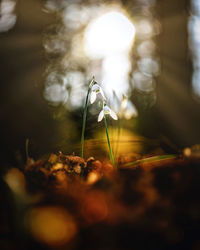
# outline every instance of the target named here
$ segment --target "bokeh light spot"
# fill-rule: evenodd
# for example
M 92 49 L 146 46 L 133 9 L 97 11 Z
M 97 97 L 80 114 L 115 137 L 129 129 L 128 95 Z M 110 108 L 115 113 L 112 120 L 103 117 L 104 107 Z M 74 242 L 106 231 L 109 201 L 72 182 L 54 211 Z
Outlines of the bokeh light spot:
M 96 19 L 89 24 L 85 32 L 85 51 L 88 56 L 92 58 L 98 58 L 104 57 L 117 52 L 123 52 L 130 49 L 134 39 L 135 33 L 135 27 L 126 16 L 116 11 L 112 11 L 105 14 Z
M 76 235 L 77 231 L 77 227 L 73 218 L 64 208 L 51 206 L 44 206 L 46 207 L 41 207 L 35 208 L 30 211 L 28 215 L 28 225 L 31 233 L 35 239 L 41 242 L 54 247 L 59 246 L 65 245 L 67 243 Z

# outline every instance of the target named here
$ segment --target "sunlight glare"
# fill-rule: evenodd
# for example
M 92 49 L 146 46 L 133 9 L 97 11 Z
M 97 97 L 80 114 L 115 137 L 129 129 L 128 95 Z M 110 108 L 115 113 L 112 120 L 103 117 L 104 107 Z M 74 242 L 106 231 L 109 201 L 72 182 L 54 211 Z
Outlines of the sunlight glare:
M 113 91 L 113 89 L 118 97 L 119 97 L 123 94 L 127 94 L 129 89 L 128 78 L 128 74 L 131 69 L 131 64 L 129 59 L 127 55 L 123 53 L 119 54 L 115 54 L 112 56 L 107 57 L 103 60 L 102 65 L 102 86 L 107 95 L 112 96 Z
M 135 34 L 135 28 L 131 21 L 125 16 L 119 12 L 113 11 L 105 14 L 96 19 L 89 24 L 85 32 L 85 51 L 87 55 L 91 58 L 101 58 L 109 55 L 115 53 L 124 52 L 130 49 L 134 40 Z
M 101 71 L 101 84 L 108 98 L 113 95 L 113 89 L 118 97 L 123 94 L 127 94 L 129 88 L 128 75 L 131 69 L 131 64 L 129 56 L 129 52 L 132 47 L 134 41 L 135 35 L 135 28 L 132 22 L 123 14 L 118 11 L 111 11 L 104 14 L 96 19 L 90 23 L 86 29 L 84 36 L 84 49 L 87 56 L 94 61 L 101 59 L 101 66 L 97 68 L 96 72 L 93 72 L 94 75 L 98 74 L 99 70 Z

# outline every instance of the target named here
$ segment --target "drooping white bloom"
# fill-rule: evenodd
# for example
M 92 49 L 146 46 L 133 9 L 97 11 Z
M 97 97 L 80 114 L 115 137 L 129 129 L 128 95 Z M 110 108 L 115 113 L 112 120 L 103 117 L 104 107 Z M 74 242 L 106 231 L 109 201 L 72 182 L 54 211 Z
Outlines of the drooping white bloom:
M 95 82 L 91 89 L 90 99 L 90 103 L 93 104 L 95 102 L 97 94 L 99 94 L 104 98 L 102 99 L 106 100 L 105 96 L 101 87 Z
M 98 121 L 99 122 L 103 119 L 104 115 L 110 115 L 114 120 L 118 120 L 118 118 L 115 112 L 109 108 L 105 103 L 104 106 L 100 113 L 99 112 Z
M 130 119 L 133 117 L 134 118 L 138 116 L 138 112 L 134 104 L 130 101 L 129 101 L 127 105 L 127 107 L 124 113 L 124 115 L 125 119 L 129 120 Z
M 138 116 L 138 112 L 134 104 L 129 100 L 128 99 L 127 97 L 123 95 L 121 103 L 120 111 L 119 112 L 119 116 L 120 118 L 124 118 L 128 120 L 132 118 L 132 117 L 136 117 Z
M 124 110 L 127 108 L 128 100 L 128 99 L 124 94 L 122 97 L 121 105 L 121 109 Z

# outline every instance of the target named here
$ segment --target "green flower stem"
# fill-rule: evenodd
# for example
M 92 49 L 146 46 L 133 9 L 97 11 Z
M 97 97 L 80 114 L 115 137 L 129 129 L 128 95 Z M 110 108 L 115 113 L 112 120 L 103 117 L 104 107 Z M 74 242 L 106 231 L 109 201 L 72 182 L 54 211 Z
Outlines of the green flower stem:
M 104 114 L 104 121 L 105 125 L 106 133 L 108 144 L 109 149 L 110 159 L 112 163 L 113 167 L 114 165 L 114 159 L 111 147 L 109 136 L 107 124 L 106 117 Z
M 119 118 L 118 123 L 118 129 L 117 140 L 116 145 L 115 154 L 114 158 L 116 159 L 118 154 L 120 139 L 122 125 L 122 121 L 121 118 Z
M 88 89 L 88 90 L 85 103 L 83 118 L 82 128 L 81 141 L 81 156 L 83 159 L 84 153 L 84 140 L 85 130 L 86 124 L 87 114 L 88 102 L 90 91 L 94 82 L 94 76 L 93 76 L 91 81 L 90 82 Z

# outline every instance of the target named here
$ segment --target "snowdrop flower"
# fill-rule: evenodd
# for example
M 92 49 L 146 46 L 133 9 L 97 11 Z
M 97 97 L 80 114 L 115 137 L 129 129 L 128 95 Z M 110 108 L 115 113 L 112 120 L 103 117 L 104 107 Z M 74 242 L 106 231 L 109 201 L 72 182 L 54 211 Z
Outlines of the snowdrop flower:
M 101 87 L 95 82 L 92 87 L 91 90 L 90 99 L 90 103 L 93 104 L 95 102 L 97 94 L 101 94 L 101 96 L 102 96 L 104 100 L 106 100 L 105 96 Z
M 115 112 L 109 108 L 105 103 L 104 106 L 100 113 L 99 112 L 98 121 L 99 122 L 103 119 L 104 115 L 110 115 L 114 120 L 118 120 L 118 118 Z
M 122 111 L 123 110 L 127 108 L 128 100 L 128 99 L 124 94 L 122 97 L 121 106 Z
M 128 120 L 132 118 L 132 117 L 136 117 L 138 116 L 138 112 L 134 104 L 129 100 L 128 99 L 127 97 L 123 95 L 121 103 L 120 111 L 119 114 L 120 118 L 124 118 L 123 117 Z

